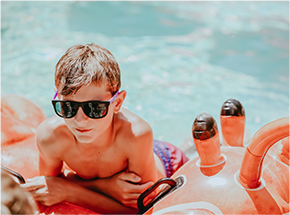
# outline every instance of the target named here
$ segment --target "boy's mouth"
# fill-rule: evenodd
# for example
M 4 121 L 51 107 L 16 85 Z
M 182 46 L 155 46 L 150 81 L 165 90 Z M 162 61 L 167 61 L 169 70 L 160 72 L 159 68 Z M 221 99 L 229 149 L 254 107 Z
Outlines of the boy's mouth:
M 82 129 L 76 128 L 76 132 L 77 131 L 81 133 L 85 133 L 91 131 L 93 129 Z

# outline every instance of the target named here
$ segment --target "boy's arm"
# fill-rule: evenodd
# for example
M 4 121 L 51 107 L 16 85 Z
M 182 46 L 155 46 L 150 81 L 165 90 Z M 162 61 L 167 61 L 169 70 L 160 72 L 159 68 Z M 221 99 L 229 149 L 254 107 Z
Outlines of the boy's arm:
M 142 133 L 137 134 L 131 143 L 132 147 L 128 147 L 128 168 L 129 172 L 137 174 L 141 178 L 140 183 L 153 182 L 155 183 L 158 179 L 158 174 L 153 152 L 153 134 L 150 126 L 146 123 L 144 126 L 145 128 Z M 148 196 L 144 200 L 143 205 L 147 205 L 152 198 L 156 195 L 159 189 L 159 188 L 153 192 Z
M 154 158 L 153 145 L 153 134 L 150 126 L 146 123 L 143 126 L 142 132 L 137 133 L 135 137 L 130 141 L 131 143 L 130 147 L 128 147 L 128 168 L 129 172 L 132 172 L 136 174 L 141 177 L 141 179 L 140 183 L 144 183 L 149 181 L 156 182 L 158 178 L 157 169 Z
M 137 200 L 140 194 L 153 185 L 153 182 L 149 182 L 141 184 L 137 183 L 142 179 L 134 173 L 122 172 L 118 173 L 110 177 L 97 179 L 87 180 L 82 179 L 74 173 L 70 172 L 66 177 L 66 179 L 90 190 L 102 193 L 113 198 L 121 203 L 126 206 L 130 207 L 137 208 Z
M 71 190 L 74 195 L 71 195 L 71 198 L 68 198 L 68 202 L 70 202 L 100 213 L 105 214 L 135 214 L 139 211 L 138 210 L 130 207 L 127 207 L 113 199 L 109 197 L 104 195 L 87 189 L 82 187 L 75 184 L 74 183 L 74 187 Z
M 35 201 L 39 201 L 41 203 L 48 206 L 64 201 L 72 203 L 89 209 L 95 211 L 99 213 L 121 214 L 122 213 L 137 213 L 136 209 L 125 206 L 113 199 L 109 197 L 99 193 L 92 191 L 80 186 L 75 183 L 68 181 L 58 177 L 48 176 L 40 176 L 29 180 L 27 184 L 20 185 L 25 189 L 30 192 L 33 196 Z
M 60 158 L 63 151 L 63 145 L 59 144 L 59 140 L 56 136 L 55 132 L 55 128 L 49 120 L 45 120 L 38 128 L 36 134 L 36 141 L 39 153 L 39 176 L 35 177 L 31 179 L 27 179 L 27 183 L 21 185 L 22 188 L 31 193 L 34 198 L 34 200 L 39 201 L 45 205 L 52 205 L 64 201 L 67 197 L 66 193 L 67 189 L 67 185 L 65 182 L 65 180 L 57 177 L 62 175 L 63 167 L 63 162 Z
M 85 188 L 73 182 L 64 179 L 63 174 L 60 174 L 59 177 L 51 176 L 41 176 L 35 177 L 31 179 L 27 179 L 27 184 L 20 185 L 25 189 L 31 193 L 35 201 L 38 201 L 44 205 L 48 206 L 56 204 L 65 201 L 81 206 L 100 213 L 104 213 L 119 214 L 123 213 L 130 214 L 134 214 L 138 212 L 135 208 L 125 206 L 113 199 L 107 196 L 102 194 Z M 43 167 L 50 167 L 46 169 L 41 170 L 47 174 L 57 174 L 57 172 L 52 169 L 52 165 L 48 165 L 41 157 L 41 159 L 44 165 Z

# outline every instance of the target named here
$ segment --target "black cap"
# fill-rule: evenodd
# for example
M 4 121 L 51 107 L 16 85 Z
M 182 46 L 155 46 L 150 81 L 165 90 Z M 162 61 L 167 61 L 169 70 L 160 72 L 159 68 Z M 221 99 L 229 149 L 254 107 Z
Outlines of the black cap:
M 217 124 L 213 117 L 209 114 L 207 113 L 203 113 L 199 115 L 198 115 L 195 120 L 193 124 L 192 129 L 193 138 L 195 139 L 206 140 L 211 138 L 215 136 L 215 135 L 218 131 Z
M 221 116 L 245 116 L 245 114 L 244 109 L 242 105 L 238 100 L 234 99 L 231 98 L 224 102 L 221 109 Z

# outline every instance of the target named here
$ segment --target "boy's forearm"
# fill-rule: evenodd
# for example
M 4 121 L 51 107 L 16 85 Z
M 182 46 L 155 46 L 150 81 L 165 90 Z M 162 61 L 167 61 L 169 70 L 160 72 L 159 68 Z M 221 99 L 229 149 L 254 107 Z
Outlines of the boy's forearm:
M 123 214 L 121 213 L 131 214 L 135 214 L 139 211 L 137 209 L 126 207 L 120 203 L 113 199 L 107 196 L 102 194 L 85 188 L 76 184 L 75 185 L 70 187 L 70 191 L 68 191 L 68 195 L 66 201 L 75 204 L 89 209 L 97 212 L 100 213 Z
M 122 172 L 108 178 L 96 179 L 90 180 L 86 180 L 82 179 L 75 174 L 71 173 L 67 174 L 66 179 L 72 183 L 84 189 L 86 189 L 94 193 L 98 193 L 100 195 L 107 197 L 107 200 L 104 202 L 108 202 L 108 199 L 115 202 L 122 206 L 125 210 L 124 212 L 129 213 L 132 209 L 128 211 L 128 207 L 137 208 L 137 199 L 139 195 L 151 186 L 154 182 L 149 182 L 142 184 L 137 183 L 142 179 L 135 174 L 131 173 Z M 108 205 L 112 205 L 109 202 Z
M 98 179 L 90 180 L 86 180 L 82 179 L 75 174 L 74 173 L 70 173 L 66 176 L 62 175 L 59 176 L 67 180 L 75 183 L 82 187 L 86 188 L 90 190 L 106 194 L 107 196 L 108 194 L 106 191 L 106 187 L 110 186 L 108 184 L 108 182 L 109 178 Z

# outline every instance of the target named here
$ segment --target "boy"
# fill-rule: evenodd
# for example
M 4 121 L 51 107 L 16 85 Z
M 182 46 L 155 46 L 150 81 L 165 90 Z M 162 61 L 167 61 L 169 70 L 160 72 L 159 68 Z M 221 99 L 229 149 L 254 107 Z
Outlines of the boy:
M 52 101 L 54 109 L 57 115 L 46 120 L 38 127 L 36 137 L 40 154 L 39 161 L 39 169 L 42 176 L 31 179 L 22 187 L 31 192 L 35 200 L 46 205 L 50 205 L 65 201 L 79 205 L 101 213 L 137 213 L 137 200 L 139 195 L 152 185 L 158 179 L 166 176 L 170 177 L 180 166 L 188 160 L 182 152 L 174 146 L 156 141 L 154 145 L 154 150 L 158 153 L 162 160 L 153 152 L 153 134 L 150 126 L 142 119 L 128 110 L 121 107 L 126 95 L 126 90 L 119 91 L 121 85 L 120 78 L 120 70 L 117 62 L 111 53 L 103 47 L 95 44 L 84 45 L 77 45 L 69 48 L 56 65 L 55 78 L 58 99 Z M 72 171 L 64 175 L 63 169 L 65 163 Z M 170 160 L 173 156 L 177 158 Z

